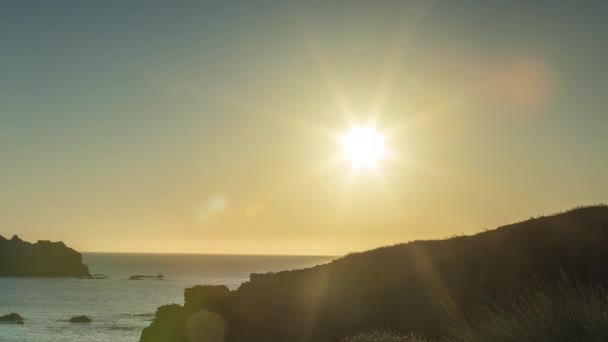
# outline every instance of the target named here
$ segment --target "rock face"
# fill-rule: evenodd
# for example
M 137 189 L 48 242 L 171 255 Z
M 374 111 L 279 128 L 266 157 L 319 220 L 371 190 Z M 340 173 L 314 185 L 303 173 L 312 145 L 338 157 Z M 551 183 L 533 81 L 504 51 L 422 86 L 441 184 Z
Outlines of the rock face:
M 39 241 L 33 244 L 22 240 L 16 235 L 10 240 L 0 236 L 0 276 L 23 277 L 74 277 L 89 276 L 89 271 L 87 266 L 82 263 L 82 255 L 61 242 Z
M 142 334 L 141 341 L 152 342 L 186 341 L 187 337 L 192 329 L 187 328 L 190 318 L 195 318 L 198 313 L 210 313 L 219 314 L 220 321 L 227 312 L 223 310 L 227 308 L 230 291 L 226 286 L 206 286 L 196 286 L 185 290 L 185 305 L 181 306 L 176 304 L 162 306 L 157 310 L 156 315 L 151 325 L 143 330 Z M 215 340 L 202 339 L 206 342 L 216 342 Z M 215 325 L 212 329 L 218 329 Z M 220 339 L 218 342 L 224 342 Z
M 468 310 L 487 301 L 504 301 L 535 285 L 560 280 L 565 276 L 583 284 L 608 284 L 608 206 L 597 206 L 577 209 L 558 215 L 533 219 L 474 235 L 434 241 L 417 241 L 350 255 L 327 264 L 307 269 L 266 275 L 252 275 L 249 282 L 242 284 L 236 291 L 229 291 L 225 287 L 199 286 L 185 290 L 185 306 L 175 304 L 159 308 L 155 320 L 142 333 L 141 342 L 163 342 L 188 341 L 188 332 L 192 327 L 192 318 L 199 312 L 210 312 L 222 317 L 227 325 L 226 342 L 330 342 L 364 331 L 385 330 L 434 336 L 441 332 L 447 315 L 457 310 Z

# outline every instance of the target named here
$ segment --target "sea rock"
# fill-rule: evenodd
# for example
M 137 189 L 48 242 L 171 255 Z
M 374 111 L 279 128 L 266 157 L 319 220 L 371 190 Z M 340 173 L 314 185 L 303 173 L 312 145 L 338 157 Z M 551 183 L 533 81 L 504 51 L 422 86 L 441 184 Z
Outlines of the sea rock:
M 147 279 L 160 280 L 164 279 L 164 276 L 161 274 L 159 274 L 155 276 L 151 275 L 134 275 L 130 277 L 129 276 L 129 280 L 145 280 Z
M 185 341 L 185 326 L 188 315 L 189 316 L 183 306 L 176 304 L 171 304 L 159 307 L 156 312 L 156 315 L 151 324 L 143 330 L 140 341 L 153 342 Z
M 210 285 L 199 285 L 191 288 L 187 288 L 184 293 L 185 309 L 190 312 L 195 312 L 202 309 L 214 312 L 223 312 L 227 304 L 230 291 L 226 286 L 220 285 L 216 286 Z
M 77 278 L 81 279 L 98 280 L 108 279 L 107 278 L 107 276 L 103 274 L 94 274 L 85 276 L 80 276 Z
M 80 316 L 75 316 L 69 319 L 69 322 L 72 323 L 89 323 L 93 321 L 87 316 L 85 315 L 78 315 Z
M 16 235 L 9 240 L 0 235 L 0 276 L 21 277 L 71 277 L 90 276 L 87 265 L 83 264 L 81 254 L 68 247 L 62 242 L 39 241 L 33 244 L 22 240 Z
M 0 316 L 0 322 L 7 323 L 24 324 L 23 317 L 16 313 L 11 313 L 6 315 Z
M 196 330 L 190 323 L 190 329 L 185 329 L 190 318 L 195 320 L 204 317 L 220 320 L 223 325 L 219 330 L 225 330 L 226 323 L 222 317 L 226 314 L 226 306 L 228 302 L 230 291 L 226 286 L 218 286 L 204 285 L 186 289 L 184 295 L 185 305 L 172 304 L 159 307 L 155 317 L 150 326 L 144 329 L 140 341 L 153 342 L 185 341 L 189 332 L 191 333 Z M 218 325 L 214 323 L 213 328 L 218 330 Z

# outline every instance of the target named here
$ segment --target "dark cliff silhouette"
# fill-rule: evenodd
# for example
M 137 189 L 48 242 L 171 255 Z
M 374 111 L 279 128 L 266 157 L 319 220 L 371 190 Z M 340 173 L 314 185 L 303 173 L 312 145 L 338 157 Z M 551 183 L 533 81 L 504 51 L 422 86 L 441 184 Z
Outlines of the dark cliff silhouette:
M 89 271 L 87 266 L 82 263 L 82 258 L 81 254 L 68 247 L 62 242 L 39 241 L 33 244 L 22 240 L 16 235 L 9 240 L 0 235 L 0 276 L 25 277 L 76 277 L 89 276 Z
M 417 241 L 350 255 L 327 264 L 301 270 L 280 272 L 275 274 L 252 274 L 249 280 L 233 292 L 222 286 L 199 286 L 185 290 L 185 306 L 175 304 L 159 308 L 155 319 L 142 333 L 141 342 L 187 342 L 186 334 L 192 327 L 192 317 L 202 311 L 218 314 L 228 327 L 226 341 L 271 342 L 311 342 L 336 341 L 363 331 L 385 330 L 436 336 L 443 331 L 447 318 L 457 312 L 466 312 L 484 304 L 506 302 L 529 288 L 563 279 L 564 275 L 582 284 L 608 285 L 608 206 L 597 206 L 576 209 L 549 217 L 536 218 L 473 235 L 433 241 Z

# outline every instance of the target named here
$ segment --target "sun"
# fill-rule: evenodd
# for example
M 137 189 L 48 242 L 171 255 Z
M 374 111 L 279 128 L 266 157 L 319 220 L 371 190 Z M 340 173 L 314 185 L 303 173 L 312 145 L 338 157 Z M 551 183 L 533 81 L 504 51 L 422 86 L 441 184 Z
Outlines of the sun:
M 384 158 L 386 155 L 386 150 L 384 142 L 384 136 L 372 126 L 361 126 L 351 128 L 348 132 L 341 136 L 340 141 L 342 148 L 343 157 L 350 161 L 354 167 L 358 169 L 363 168 L 375 167 L 380 159 Z

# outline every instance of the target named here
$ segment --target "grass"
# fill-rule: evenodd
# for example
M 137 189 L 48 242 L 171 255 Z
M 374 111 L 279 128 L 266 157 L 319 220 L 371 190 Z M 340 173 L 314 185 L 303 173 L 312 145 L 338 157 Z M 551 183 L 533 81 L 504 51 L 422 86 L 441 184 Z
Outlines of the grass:
M 525 292 L 511 303 L 504 305 L 493 304 L 477 310 L 467 317 L 463 315 L 455 316 L 450 324 L 446 337 L 446 341 L 463 342 L 476 341 L 480 342 L 491 341 L 513 342 L 518 341 L 531 342 L 552 341 L 556 342 L 577 341 L 608 341 L 608 294 L 605 289 L 585 285 L 565 279 L 559 283 L 548 286 L 542 286 L 530 291 Z
M 608 291 L 602 288 L 583 285 L 577 282 L 565 279 L 560 282 L 549 286 L 541 286 L 524 292 L 517 298 L 506 304 L 492 304 L 481 307 L 468 314 L 453 315 L 442 338 L 435 342 L 535 342 L 608 341 Z M 418 335 L 405 335 L 388 331 L 376 331 L 368 333 L 362 333 L 342 340 L 341 342 L 432 342 Z

